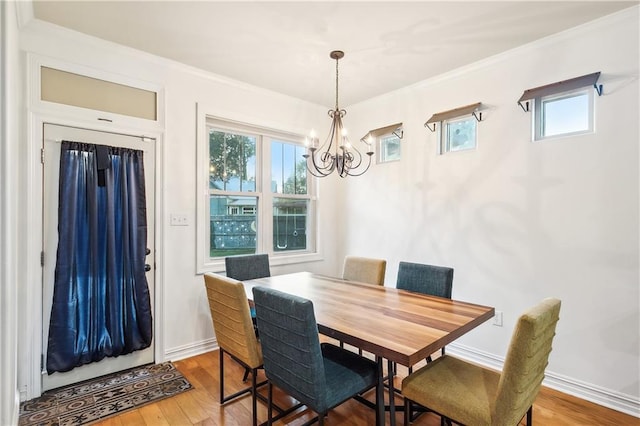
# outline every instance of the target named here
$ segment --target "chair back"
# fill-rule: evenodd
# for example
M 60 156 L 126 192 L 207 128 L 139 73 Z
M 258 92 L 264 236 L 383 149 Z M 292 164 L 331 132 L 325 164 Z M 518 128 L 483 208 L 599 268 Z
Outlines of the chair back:
M 225 267 L 227 276 L 236 280 L 242 281 L 271 276 L 270 275 L 270 268 L 268 254 L 255 254 L 251 255 L 248 255 L 225 257 Z
M 551 350 L 561 303 L 559 299 L 549 298 L 544 300 L 520 316 L 514 330 L 498 386 L 493 416 L 493 424 L 518 424 L 536 398 L 541 386 Z
M 326 384 L 323 357 L 319 340 L 313 305 L 310 300 L 265 287 L 255 286 L 253 291 L 257 322 L 263 351 L 265 373 L 269 381 L 287 393 L 317 412 L 327 411 L 325 392 Z
M 453 269 L 448 267 L 437 266 L 400 261 L 397 277 L 396 288 L 450 299 L 452 295 Z
M 386 260 L 382 259 L 369 258 L 353 256 L 346 256 L 344 261 L 343 272 L 343 279 L 352 281 L 356 281 L 379 285 L 384 285 L 384 281 L 386 268 Z
M 243 284 L 238 281 L 218 274 L 206 273 L 204 278 L 212 320 L 218 344 L 221 348 L 241 361 L 251 368 L 256 368 L 262 365 L 262 356 L 261 349 L 256 337 L 250 314 L 249 306 Z

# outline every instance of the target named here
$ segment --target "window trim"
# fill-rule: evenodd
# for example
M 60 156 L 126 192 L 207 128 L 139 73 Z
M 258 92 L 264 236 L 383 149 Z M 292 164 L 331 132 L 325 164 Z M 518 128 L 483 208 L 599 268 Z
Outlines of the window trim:
M 225 270 L 224 257 L 212 258 L 207 255 L 207 250 L 209 246 L 210 226 L 208 215 L 209 180 L 208 169 L 209 171 L 208 125 L 213 124 L 220 129 L 243 133 L 250 131 L 269 138 L 269 143 L 259 142 L 256 151 L 264 159 L 271 157 L 271 139 L 275 138 L 284 141 L 300 141 L 301 146 L 304 137 L 292 132 L 283 131 L 257 125 L 224 118 L 209 112 L 210 108 L 196 102 L 196 258 L 196 274 L 202 274 L 206 272 L 221 272 Z M 317 189 L 317 181 L 311 175 L 307 181 L 308 196 L 303 196 L 309 199 L 308 221 L 307 228 L 309 233 L 308 240 L 308 248 L 305 252 L 297 251 L 282 253 L 275 253 L 268 247 L 264 248 L 259 245 L 265 243 L 260 238 L 255 251 L 269 254 L 271 266 L 287 265 L 322 260 L 319 233 L 318 215 L 320 211 L 318 204 Z M 263 173 L 263 161 L 257 161 L 256 168 L 256 192 L 245 192 L 235 194 L 241 196 L 258 196 L 257 204 L 260 206 L 265 196 L 272 197 L 291 194 L 270 193 L 269 173 Z M 258 211 L 258 219 L 264 226 L 264 232 L 273 233 L 273 228 L 271 223 L 272 209 L 259 207 Z M 269 194 L 265 195 L 263 189 L 269 190 Z

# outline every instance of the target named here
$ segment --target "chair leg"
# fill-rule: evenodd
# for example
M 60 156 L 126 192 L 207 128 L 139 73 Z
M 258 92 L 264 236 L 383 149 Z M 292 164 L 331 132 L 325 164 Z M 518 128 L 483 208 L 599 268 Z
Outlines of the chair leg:
M 270 426 L 272 425 L 272 402 L 273 404 L 272 397 L 272 389 L 273 387 L 270 381 L 267 385 L 268 391 L 268 404 L 267 402 L 268 408 L 268 416 L 267 425 Z
M 404 426 L 409 426 L 410 422 L 411 412 L 411 402 L 408 398 L 404 398 Z
M 222 405 L 224 401 L 224 356 L 223 351 L 220 347 L 219 352 L 219 370 L 220 374 L 219 375 L 220 379 L 219 381 L 220 391 L 219 396 L 220 400 L 220 404 Z
M 527 412 L 526 417 L 527 417 L 527 421 L 526 422 L 527 426 L 531 426 L 533 425 L 532 416 L 533 412 L 532 411 L 532 405 Z
M 245 366 L 245 370 L 242 381 L 243 381 L 243 383 L 247 381 L 249 373 L 250 373 L 250 369 L 246 367 Z
M 253 414 L 252 412 L 253 420 L 253 426 L 257 426 L 257 372 L 257 368 L 252 369 L 252 391 L 251 389 L 252 397 L 252 408 Z

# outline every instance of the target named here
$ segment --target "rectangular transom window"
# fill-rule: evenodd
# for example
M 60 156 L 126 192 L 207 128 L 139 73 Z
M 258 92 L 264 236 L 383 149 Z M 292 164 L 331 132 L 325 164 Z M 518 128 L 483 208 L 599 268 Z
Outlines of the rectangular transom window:
M 379 149 L 378 162 L 382 163 L 400 160 L 401 156 L 401 139 L 394 133 L 382 136 L 379 139 Z
M 597 72 L 581 76 L 525 90 L 517 102 L 525 112 L 530 111 L 529 105 L 532 104 L 534 112 L 532 119 L 532 139 L 535 141 L 552 138 L 590 133 L 594 132 L 594 89 L 598 95 L 602 95 L 602 84 L 597 84 L 601 72 Z
M 441 153 L 453 152 L 466 150 L 475 149 L 476 145 L 477 126 L 475 118 L 472 116 L 463 118 L 447 120 L 443 121 L 441 136 Z
M 41 100 L 67 105 L 102 111 L 150 120 L 157 120 L 157 92 L 142 89 L 60 70 L 41 66 Z
M 593 89 L 587 88 L 581 90 L 562 93 L 554 95 L 546 96 L 534 99 L 534 140 L 539 140 L 561 136 L 573 135 L 593 132 Z

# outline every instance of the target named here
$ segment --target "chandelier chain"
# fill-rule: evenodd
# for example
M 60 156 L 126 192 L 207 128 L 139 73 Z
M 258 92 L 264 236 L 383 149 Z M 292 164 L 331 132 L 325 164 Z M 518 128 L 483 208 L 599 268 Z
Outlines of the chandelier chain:
M 338 67 L 339 58 L 336 58 L 336 90 L 335 109 L 337 110 L 339 109 L 338 102 L 338 85 L 339 77 L 338 79 L 339 74 Z

